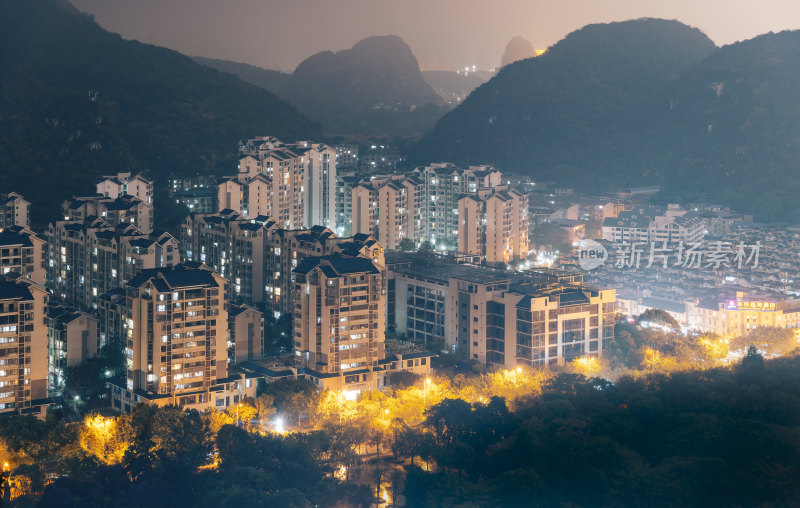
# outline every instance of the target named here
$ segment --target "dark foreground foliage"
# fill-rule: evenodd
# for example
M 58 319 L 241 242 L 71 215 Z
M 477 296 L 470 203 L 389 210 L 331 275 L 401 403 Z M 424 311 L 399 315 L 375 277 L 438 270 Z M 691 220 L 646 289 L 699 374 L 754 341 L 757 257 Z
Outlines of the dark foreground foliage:
M 621 379 L 617 383 L 565 374 L 555 378 L 543 395 L 523 402 L 517 411 L 509 413 L 495 401 L 485 408 L 449 400 L 431 409 L 426 426 L 434 439 L 425 452 L 439 467 L 429 473 L 416 466 L 409 470 L 405 490 L 409 506 L 511 506 L 795 506 L 800 498 L 800 487 L 795 480 L 800 474 L 800 358 L 764 361 L 753 348 L 736 370 L 720 369 Z

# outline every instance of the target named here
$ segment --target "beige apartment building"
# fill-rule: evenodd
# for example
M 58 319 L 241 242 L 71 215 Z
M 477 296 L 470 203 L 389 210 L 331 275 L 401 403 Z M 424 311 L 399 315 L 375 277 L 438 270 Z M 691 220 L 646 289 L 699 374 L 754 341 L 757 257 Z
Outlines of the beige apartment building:
M 318 226 L 307 229 L 289 230 L 281 228 L 275 221 L 267 217 L 248 220 L 229 210 L 214 214 L 190 214 L 184 221 L 181 228 L 182 253 L 185 260 L 204 263 L 229 280 L 231 287 L 230 301 L 243 304 L 262 306 L 270 317 L 277 319 L 293 310 L 293 289 L 292 271 L 307 256 L 322 256 L 344 251 L 361 252 L 380 261 L 383 259 L 383 247 L 369 235 L 355 235 L 349 238 L 338 238 L 330 229 Z
M 383 369 L 377 363 L 385 357 L 384 269 L 368 258 L 333 255 L 303 260 L 294 271 L 296 284 L 295 293 L 294 336 L 295 350 L 299 362 L 320 388 L 353 391 L 363 391 L 383 386 Z
M 529 254 L 528 233 L 529 229 L 527 196 L 516 190 L 497 187 L 492 189 L 481 190 L 476 193 L 463 195 L 459 200 L 459 224 L 458 249 L 459 253 L 481 256 L 488 264 L 511 264 L 512 262 L 526 259 Z
M 123 195 L 115 198 L 101 196 L 75 197 L 62 203 L 62 209 L 64 220 L 74 220 L 83 221 L 95 217 L 100 218 L 112 226 L 125 225 L 134 225 L 140 232 L 148 234 L 153 232 L 153 208 L 151 204 L 128 195 Z
M 96 186 L 96 193 L 114 199 L 125 195 L 133 197 L 141 201 L 152 205 L 153 201 L 153 181 L 142 174 L 134 174 L 130 172 L 120 172 L 115 175 L 103 176 L 98 182 Z
M 0 275 L 0 413 L 35 414 L 44 417 L 48 400 L 47 384 L 48 380 L 48 332 L 46 319 L 48 300 L 48 293 L 43 287 L 26 278 Z
M 178 241 L 170 233 L 145 234 L 132 224 L 121 223 L 115 226 L 95 215 L 84 219 L 58 221 L 50 224 L 46 235 L 48 252 L 47 258 L 48 284 L 54 295 L 60 298 L 67 304 L 83 309 L 96 309 L 99 296 L 115 288 L 122 286 L 141 270 L 175 265 L 180 262 Z
M 319 225 L 335 230 L 336 224 L 336 149 L 324 144 L 305 141 L 284 143 L 274 137 L 260 137 L 247 140 L 240 145 L 240 157 L 237 175 L 225 179 L 218 187 L 219 210 L 231 209 L 246 218 L 265 216 L 273 218 L 282 228 L 297 229 Z
M 255 383 L 240 377 L 228 378 L 227 357 L 228 317 L 225 293 L 226 280 L 207 267 L 186 265 L 179 265 L 174 267 L 144 270 L 127 283 L 124 308 L 126 323 L 126 374 L 124 380 L 111 381 L 112 407 L 127 413 L 138 403 L 159 405 L 174 404 L 202 410 L 212 407 L 224 408 L 243 397 L 255 395 Z
M 414 177 L 397 177 L 395 178 L 380 178 L 359 184 L 352 191 L 352 219 L 351 228 L 354 233 L 373 234 L 387 249 L 396 250 L 403 239 L 408 239 L 418 243 L 420 236 L 420 204 L 419 181 Z
M 264 318 L 262 313 L 255 307 L 244 305 L 231 305 L 228 314 L 228 366 L 259 358 L 264 357 Z
M 58 390 L 63 388 L 66 368 L 79 365 L 88 359 L 96 357 L 100 350 L 100 344 L 98 332 L 98 319 L 93 315 L 64 305 L 51 305 L 47 313 L 49 390 Z
M 29 229 L 14 225 L 0 231 L 0 273 L 16 273 L 29 278 L 37 284 L 44 285 L 46 277 L 46 242 Z
M 459 264 L 443 259 L 433 263 L 416 255 L 394 253 L 388 259 L 387 317 L 390 329 L 416 343 L 436 344 L 482 363 L 510 368 L 523 365 L 561 365 L 582 356 L 602 356 L 603 342 L 614 338 L 615 291 L 593 289 L 583 285 L 581 275 L 553 270 L 542 270 L 534 272 L 512 272 Z
M 19 194 L 14 192 L 8 193 L 0 193 L 0 231 L 13 226 L 18 226 L 24 228 L 31 228 L 30 217 L 30 203 Z

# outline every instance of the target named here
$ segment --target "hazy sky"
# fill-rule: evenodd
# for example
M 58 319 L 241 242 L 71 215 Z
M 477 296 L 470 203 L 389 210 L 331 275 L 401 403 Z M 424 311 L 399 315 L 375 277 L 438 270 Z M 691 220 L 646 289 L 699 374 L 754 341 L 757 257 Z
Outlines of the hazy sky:
M 370 35 L 397 34 L 407 42 L 424 69 L 449 69 L 469 65 L 487 68 L 498 64 L 507 41 L 514 35 L 520 35 L 531 41 L 536 48 L 545 48 L 585 24 L 648 17 L 676 19 L 701 29 L 720 46 L 767 32 L 800 28 L 800 1 L 796 0 L 71 0 L 80 10 L 93 14 L 100 25 L 125 37 L 171 48 L 189 55 L 235 60 L 263 67 L 291 71 L 303 59 L 321 50 L 341 50 Z

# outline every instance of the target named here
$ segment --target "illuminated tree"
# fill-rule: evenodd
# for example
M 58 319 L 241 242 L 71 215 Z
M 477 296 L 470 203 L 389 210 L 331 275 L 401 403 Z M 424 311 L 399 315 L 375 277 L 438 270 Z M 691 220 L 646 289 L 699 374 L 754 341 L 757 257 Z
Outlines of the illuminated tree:
M 87 415 L 84 420 L 79 439 L 81 448 L 105 465 L 112 465 L 121 463 L 131 443 L 118 434 L 117 423 L 114 419 L 96 415 Z

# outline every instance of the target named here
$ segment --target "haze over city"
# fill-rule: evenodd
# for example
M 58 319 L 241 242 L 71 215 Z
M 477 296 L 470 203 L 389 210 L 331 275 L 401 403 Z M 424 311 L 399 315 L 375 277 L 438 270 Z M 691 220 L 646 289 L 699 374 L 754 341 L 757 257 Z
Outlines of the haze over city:
M 519 35 L 531 41 L 536 48 L 547 48 L 571 32 L 591 23 L 602 23 L 647 17 L 674 19 L 701 29 L 718 45 L 725 45 L 762 34 L 800 27 L 800 4 L 790 0 L 717 0 L 700 2 L 693 0 L 565 0 L 432 0 L 341 0 L 299 0 L 291 2 L 252 0 L 233 0 L 222 2 L 214 0 L 71 0 L 76 7 L 93 15 L 101 26 L 124 37 L 171 48 L 188 55 L 239 61 L 265 68 L 291 72 L 300 61 L 319 51 L 347 49 L 366 36 L 396 34 L 407 42 L 418 59 L 423 70 L 454 70 L 470 65 L 487 70 L 497 66 L 506 43 L 512 36 Z
M 797 506 L 800 497 L 800 88 L 800 6 L 790 2 L 371 0 L 0 0 L 0 506 L 131 508 L 272 508 L 759 507 Z

